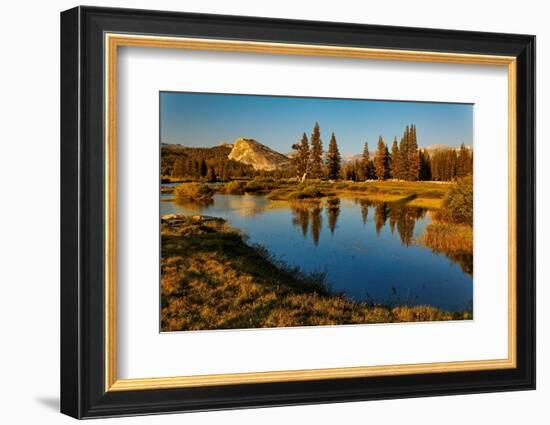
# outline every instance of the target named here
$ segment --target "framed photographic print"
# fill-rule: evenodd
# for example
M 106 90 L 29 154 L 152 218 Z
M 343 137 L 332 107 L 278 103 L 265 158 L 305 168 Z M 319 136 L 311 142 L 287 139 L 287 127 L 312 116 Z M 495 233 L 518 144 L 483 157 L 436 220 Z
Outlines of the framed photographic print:
M 62 165 L 61 412 L 79 418 L 530 389 L 535 388 L 535 267 L 534 36 L 86 7 L 78 7 L 61 13 L 61 161 Z

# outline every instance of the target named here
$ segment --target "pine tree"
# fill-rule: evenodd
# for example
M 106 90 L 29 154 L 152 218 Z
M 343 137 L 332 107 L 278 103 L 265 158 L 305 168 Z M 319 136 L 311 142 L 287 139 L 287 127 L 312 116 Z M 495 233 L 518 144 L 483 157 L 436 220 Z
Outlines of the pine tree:
M 334 180 L 338 179 L 340 171 L 341 165 L 341 157 L 338 148 L 335 136 L 333 131 L 330 140 L 326 159 L 326 163 L 328 175 L 328 179 Z
M 321 137 L 319 124 L 316 122 L 310 139 L 311 143 L 310 158 L 310 163 L 309 170 L 312 178 L 318 179 L 322 177 L 323 167 L 322 154 L 323 156 L 323 149 Z
M 394 140 L 392 144 L 391 153 L 391 157 L 390 170 L 391 178 L 395 179 L 399 179 L 400 169 L 400 158 L 398 145 L 396 136 L 395 138 L 394 136 Z
M 465 146 L 464 143 L 462 143 L 459 150 L 456 167 L 456 177 L 463 177 L 472 173 L 472 157 L 469 151 Z
M 407 180 L 413 181 L 418 180 L 419 174 L 420 165 L 416 132 L 416 127 L 413 123 L 409 129 L 407 160 Z
M 431 170 L 430 156 L 428 151 L 425 149 L 419 151 L 420 170 L 419 173 L 419 180 L 426 181 L 432 179 Z
M 204 159 L 202 159 L 200 163 L 200 166 L 199 171 L 200 177 L 206 177 L 207 173 L 207 167 L 206 163 Z
M 457 152 L 453 149 L 442 149 L 433 153 L 430 158 L 432 179 L 438 181 L 450 181 L 456 179 L 457 163 Z
M 360 163 L 360 170 L 359 174 L 360 174 L 359 178 L 362 180 L 367 180 L 371 178 L 372 178 L 372 171 L 370 165 L 370 155 L 369 151 L 368 142 L 365 142 L 361 160 Z
M 408 180 L 408 165 L 409 143 L 409 135 L 410 133 L 409 126 L 407 125 L 404 132 L 399 144 L 399 160 L 398 179 L 403 180 Z
M 382 136 L 379 136 L 378 144 L 377 149 L 374 160 L 374 166 L 376 175 L 379 180 L 384 180 L 389 178 L 389 152 L 387 146 L 384 141 Z
M 292 148 L 295 152 L 293 159 L 293 164 L 296 169 L 297 176 L 303 180 L 304 180 L 308 173 L 309 161 L 310 152 L 308 139 L 306 133 L 303 133 L 302 138 L 300 143 L 293 144 Z
M 180 157 L 175 160 L 172 172 L 172 177 L 181 178 L 186 176 L 187 174 L 187 163 L 184 157 Z
M 200 177 L 200 166 L 199 161 L 195 160 L 193 160 L 192 175 L 193 178 L 195 179 Z
M 206 180 L 209 182 L 215 182 L 217 181 L 217 177 L 214 168 L 211 166 L 210 166 L 206 174 Z
M 368 164 L 367 169 L 367 173 L 369 177 L 369 179 L 375 179 L 377 178 L 376 171 L 374 163 L 375 162 L 371 159 Z

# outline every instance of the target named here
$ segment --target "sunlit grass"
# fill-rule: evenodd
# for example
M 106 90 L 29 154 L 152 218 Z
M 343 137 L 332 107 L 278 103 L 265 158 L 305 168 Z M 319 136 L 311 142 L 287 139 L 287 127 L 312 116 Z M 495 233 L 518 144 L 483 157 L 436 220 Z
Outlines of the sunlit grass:
M 407 205 L 413 207 L 417 207 L 429 209 L 437 209 L 441 208 L 442 200 L 443 199 L 433 198 L 427 198 L 417 197 L 408 202 Z
M 423 235 L 424 242 L 433 249 L 446 252 L 473 252 L 473 230 L 472 226 L 447 223 L 435 220 L 427 226 L 426 230 Z
M 459 264 L 464 272 L 473 275 L 473 230 L 472 226 L 446 222 L 438 220 L 433 220 L 426 228 L 420 239 L 420 243 L 432 249 L 433 252 L 445 255 L 455 262 Z
M 173 192 L 176 200 L 181 201 L 208 201 L 212 199 L 214 193 L 212 189 L 206 184 L 191 183 L 184 183 L 179 185 L 175 188 Z
M 359 197 L 378 202 L 408 202 L 410 206 L 432 209 L 437 209 L 441 207 L 441 201 L 454 183 L 428 182 L 386 181 L 368 181 L 364 182 L 308 180 L 301 182 L 286 179 L 281 181 L 273 180 L 266 182 L 249 183 L 256 192 L 258 187 L 268 191 L 267 198 L 274 200 L 294 200 L 335 196 Z
M 201 219 L 179 216 L 162 221 L 161 229 L 162 235 L 161 315 L 163 331 L 210 329 L 222 329 L 375 323 L 462 319 L 469 318 L 467 312 L 452 313 L 425 306 L 410 306 L 390 307 L 356 302 L 330 291 L 323 274 L 308 274 L 277 261 L 263 247 L 247 245 L 245 238 L 222 219 Z

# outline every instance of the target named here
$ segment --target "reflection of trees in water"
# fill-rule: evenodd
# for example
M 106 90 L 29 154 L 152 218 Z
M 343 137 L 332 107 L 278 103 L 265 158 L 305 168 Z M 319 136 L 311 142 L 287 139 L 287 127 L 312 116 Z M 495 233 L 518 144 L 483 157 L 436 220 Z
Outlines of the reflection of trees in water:
M 327 201 L 327 208 L 328 224 L 331 234 L 333 234 L 336 227 L 337 222 L 340 212 L 340 199 L 336 198 L 332 198 Z
M 309 213 L 308 209 L 302 206 L 297 206 L 291 205 L 292 215 L 292 221 L 294 225 L 300 227 L 304 238 L 307 236 L 309 225 Z
M 408 246 L 413 243 L 414 231 L 416 221 L 424 217 L 426 213 L 426 209 L 415 207 L 410 207 L 403 203 L 372 202 L 366 199 L 355 199 L 355 204 L 359 206 L 361 210 L 361 219 L 364 225 L 366 225 L 370 208 L 374 209 L 374 223 L 377 234 L 380 234 L 381 230 L 388 222 L 392 233 L 396 227 L 401 241 L 404 245 Z M 292 221 L 295 226 L 299 228 L 305 238 L 310 230 L 313 243 L 318 246 L 322 227 L 322 212 L 323 208 L 320 202 L 310 202 L 296 202 L 290 204 L 292 212 Z M 336 198 L 327 199 L 324 209 L 326 210 L 328 230 L 334 235 L 340 214 L 340 199 Z
M 291 203 L 290 206 L 292 213 L 292 224 L 300 228 L 303 236 L 306 237 L 309 229 L 311 229 L 311 235 L 314 243 L 318 246 L 322 225 L 322 214 L 321 216 L 322 209 L 319 201 L 313 202 L 314 201 L 300 202 Z
M 376 233 L 379 234 L 382 228 L 386 223 L 389 213 L 390 208 L 389 207 L 387 203 L 380 203 L 376 205 L 375 210 L 375 223 Z
M 312 239 L 315 245 L 319 245 L 320 236 L 322 228 L 323 220 L 322 214 L 323 208 L 320 201 L 309 201 L 305 202 L 301 201 L 291 203 L 290 206 L 292 213 L 292 221 L 293 225 L 301 229 L 302 234 L 305 238 L 310 230 Z M 327 203 L 327 212 L 329 223 L 329 229 L 333 232 L 336 226 L 336 222 L 339 214 L 339 200 L 338 202 Z
M 452 261 L 460 265 L 461 269 L 466 273 L 471 276 L 473 276 L 473 253 L 459 252 L 455 253 L 451 252 L 444 252 L 445 255 Z
M 361 212 L 361 216 L 363 225 L 366 225 L 367 220 L 368 216 L 368 210 L 373 204 L 372 202 L 364 199 L 355 199 L 355 205 L 359 204 L 360 206 Z
M 410 246 L 413 240 L 414 228 L 416 220 L 415 220 L 414 216 L 407 211 L 404 210 L 399 213 L 399 218 L 397 222 L 397 227 L 401 242 L 406 246 Z
M 425 216 L 426 210 L 422 208 L 408 206 L 404 203 L 400 202 L 375 202 L 365 199 L 356 199 L 355 203 L 360 205 L 363 224 L 366 224 L 369 209 L 374 209 L 374 221 L 376 233 L 379 235 L 383 227 L 389 223 L 390 230 L 392 235 L 397 227 L 397 229 L 402 243 L 407 246 L 411 245 L 413 241 L 414 230 L 416 221 L 417 221 Z
M 212 198 L 208 199 L 198 200 L 190 200 L 174 198 L 173 202 L 177 205 L 179 205 L 192 212 L 200 213 L 203 209 L 208 207 L 214 204 L 214 200 Z
M 404 245 L 409 246 L 411 245 L 413 241 L 415 225 L 418 220 L 424 217 L 426 213 L 426 209 L 408 206 L 400 202 L 387 204 L 388 208 L 389 222 L 390 229 L 393 234 L 396 227 L 401 241 Z
M 310 214 L 311 212 L 311 228 L 312 238 L 315 244 L 318 245 L 322 226 L 322 214 L 321 216 L 322 209 L 318 203 L 317 206 L 312 208 Z

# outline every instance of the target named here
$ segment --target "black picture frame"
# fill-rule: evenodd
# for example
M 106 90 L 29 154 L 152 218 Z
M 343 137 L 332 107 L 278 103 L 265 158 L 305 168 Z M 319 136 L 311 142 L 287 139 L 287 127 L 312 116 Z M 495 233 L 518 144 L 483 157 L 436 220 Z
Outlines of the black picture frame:
M 78 7 L 61 12 L 61 413 L 80 418 L 304 404 L 535 389 L 535 37 L 530 35 L 473 32 L 276 19 L 89 7 Z M 105 171 L 104 156 L 104 36 L 106 32 L 129 33 L 339 46 L 514 56 L 517 62 L 517 368 L 511 369 L 287 382 L 131 391 L 105 392 L 104 295 L 104 179 Z

